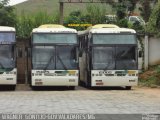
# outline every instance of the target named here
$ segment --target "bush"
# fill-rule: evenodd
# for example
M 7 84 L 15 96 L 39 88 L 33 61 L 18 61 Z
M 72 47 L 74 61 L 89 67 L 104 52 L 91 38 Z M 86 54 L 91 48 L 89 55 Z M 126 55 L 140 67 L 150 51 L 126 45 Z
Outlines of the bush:
M 126 19 L 120 19 L 120 21 L 119 19 L 117 23 L 119 27 L 129 28 L 128 27 L 128 20 Z
M 105 6 L 101 7 L 100 7 L 96 5 L 88 5 L 87 8 L 87 12 L 82 14 L 82 12 L 78 10 L 76 11 L 71 12 L 68 17 L 66 17 L 64 21 L 66 21 L 63 23 L 67 26 L 69 24 L 94 24 L 92 25 L 96 24 L 100 24 L 105 23 L 105 17 L 106 11 Z M 76 29 L 79 30 L 84 30 L 88 27 L 82 26 L 78 26 L 74 27 L 71 27 Z
M 48 15 L 47 12 L 39 12 L 35 14 L 31 14 L 31 15 L 24 14 L 24 12 L 22 12 L 21 16 L 18 17 L 17 20 L 16 26 L 17 36 L 19 39 L 28 39 L 30 36 L 30 34 L 34 28 L 36 28 L 43 24 L 51 24 L 55 23 L 56 19 L 55 16 Z
M 151 33 L 156 33 L 156 35 L 160 37 L 160 31 L 159 33 L 160 29 L 160 1 L 158 1 L 158 2 L 155 6 L 153 10 L 149 19 L 149 22 L 147 26 L 147 31 Z
M 140 77 L 139 84 L 142 86 L 153 87 L 160 86 L 160 66 L 153 66 L 148 69 L 150 70 L 143 72 L 145 73 L 140 74 L 139 79 Z

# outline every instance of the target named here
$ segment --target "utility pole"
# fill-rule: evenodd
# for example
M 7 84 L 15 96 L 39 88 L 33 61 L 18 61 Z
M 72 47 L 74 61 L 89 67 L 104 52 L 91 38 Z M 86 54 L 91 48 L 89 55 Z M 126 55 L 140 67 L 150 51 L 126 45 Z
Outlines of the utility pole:
M 60 14 L 60 21 L 59 21 L 61 25 L 63 25 L 63 21 L 64 9 L 63 11 L 64 7 L 64 3 L 62 2 L 60 2 L 60 8 L 59 6 Z

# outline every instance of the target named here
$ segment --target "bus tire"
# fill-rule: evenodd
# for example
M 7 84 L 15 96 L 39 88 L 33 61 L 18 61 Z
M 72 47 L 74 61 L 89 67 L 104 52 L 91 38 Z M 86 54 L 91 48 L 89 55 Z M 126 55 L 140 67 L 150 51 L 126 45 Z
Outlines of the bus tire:
M 126 86 L 126 88 L 125 86 L 126 90 L 131 90 L 131 86 Z

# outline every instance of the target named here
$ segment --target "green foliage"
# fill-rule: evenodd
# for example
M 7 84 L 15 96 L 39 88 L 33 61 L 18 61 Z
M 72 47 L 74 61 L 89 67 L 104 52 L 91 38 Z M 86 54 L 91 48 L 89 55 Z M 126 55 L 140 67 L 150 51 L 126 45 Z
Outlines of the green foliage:
M 157 85 L 157 80 L 155 76 L 151 76 L 149 77 L 145 80 L 140 79 L 140 83 L 139 83 L 141 86 L 152 87 L 156 85 Z
M 140 77 L 139 83 L 141 86 L 154 87 L 160 86 L 160 66 L 151 66 L 148 71 L 146 71 L 143 73 L 142 74 L 143 77 L 142 78 L 140 74 Z
M 71 12 L 69 16 L 65 18 L 64 23 L 65 26 L 68 26 L 68 24 L 83 24 L 83 20 L 81 20 L 83 17 L 81 11 L 78 10 L 76 11 Z M 74 26 L 76 27 L 71 27 L 77 29 L 77 30 L 81 30 L 84 28 L 80 26 Z
M 138 0 L 118 0 L 118 3 L 113 4 L 113 8 L 115 9 L 118 19 L 124 19 L 126 16 L 131 14 L 134 10 L 136 6 L 136 2 L 137 4 Z
M 90 17 L 90 20 L 87 22 L 90 22 L 92 24 L 100 24 L 101 22 L 101 24 L 105 22 L 105 18 L 106 10 L 105 6 L 99 7 L 101 6 L 93 5 L 88 5 L 87 7 L 87 11 L 86 16 Z
M 124 2 L 120 2 L 120 3 L 114 5 L 113 7 L 115 8 L 116 14 L 119 20 L 120 19 L 124 19 L 126 15 L 126 6 Z
M 145 21 L 146 22 L 148 22 L 151 12 L 151 1 L 147 0 L 140 0 L 141 6 L 140 8 L 139 6 L 140 13 L 143 18 Z
M 14 8 L 10 6 L 7 6 L 7 5 L 9 1 L 10 0 L 1 0 L 0 3 L 0 25 L 3 26 L 14 26 L 16 22 L 16 16 L 14 12 Z
M 160 29 L 160 1 L 158 1 L 158 2 L 155 6 L 153 10 L 149 19 L 149 22 L 147 26 L 147 31 L 151 33 L 156 33 L 156 35 L 160 37 L 160 31 L 159 33 Z
M 129 28 L 128 27 L 128 20 L 126 19 L 120 19 L 117 23 L 119 27 Z
M 134 10 L 138 1 L 139 0 L 117 0 L 120 2 L 113 4 L 113 8 L 115 9 L 117 17 L 117 22 L 116 24 L 121 27 L 130 28 L 135 29 L 137 32 L 144 33 L 145 29 L 144 26 L 140 25 L 137 21 L 137 23 L 132 23 L 127 20 L 126 17 L 133 13 Z
M 33 28 L 39 27 L 40 25 L 45 24 L 50 24 L 55 23 L 56 19 L 54 16 L 49 15 L 45 12 L 40 12 L 35 14 L 27 15 L 23 13 L 25 12 L 22 12 L 21 17 L 20 15 L 17 19 L 16 27 L 17 37 L 20 39 L 28 39 L 30 36 L 31 31 L 32 33 Z
M 65 18 L 65 20 L 64 24 L 67 26 L 69 24 L 100 24 L 105 23 L 105 16 L 106 12 L 105 5 L 102 7 L 100 7 L 96 5 L 87 5 L 87 12 L 82 14 L 83 13 L 79 10 L 71 12 L 68 17 Z M 76 29 L 79 30 L 83 30 L 87 28 L 83 26 L 77 26 L 75 27 L 71 27 Z
M 128 28 L 134 29 L 135 30 L 139 33 L 143 33 L 141 34 L 145 33 L 145 26 L 142 25 L 138 22 L 133 23 L 129 22 L 128 23 Z

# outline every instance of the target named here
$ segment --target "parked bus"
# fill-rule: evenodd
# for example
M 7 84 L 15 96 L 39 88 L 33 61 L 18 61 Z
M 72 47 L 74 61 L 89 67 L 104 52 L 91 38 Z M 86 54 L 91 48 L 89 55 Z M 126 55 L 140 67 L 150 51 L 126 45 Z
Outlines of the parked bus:
M 5 86 L 6 87 L 14 90 L 17 82 L 17 76 L 16 59 L 16 54 L 15 49 L 16 45 L 15 28 L 10 27 L 0 26 L 0 83 L 1 87 Z
M 76 85 L 77 87 L 78 85 L 79 74 L 78 65 L 78 45 L 77 32 L 75 29 L 67 28 L 61 25 L 51 24 L 46 24 L 48 25 L 43 25 L 38 28 L 33 29 L 32 34 L 32 39 L 31 43 L 32 47 L 31 51 L 32 51 L 32 60 L 31 81 L 31 85 L 32 87 L 41 86 L 67 86 L 71 89 L 74 89 Z
M 80 82 L 83 83 L 87 86 L 93 87 L 112 86 L 123 86 L 127 88 L 125 89 L 131 89 L 132 86 L 136 86 L 138 82 L 138 58 L 137 60 L 138 48 L 137 50 L 138 45 L 136 35 L 136 31 L 132 29 L 123 28 L 119 28 L 118 26 L 110 24 L 100 24 L 91 27 L 85 31 L 81 31 L 78 33 L 79 37 L 81 53 L 80 62 Z

